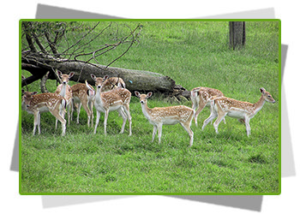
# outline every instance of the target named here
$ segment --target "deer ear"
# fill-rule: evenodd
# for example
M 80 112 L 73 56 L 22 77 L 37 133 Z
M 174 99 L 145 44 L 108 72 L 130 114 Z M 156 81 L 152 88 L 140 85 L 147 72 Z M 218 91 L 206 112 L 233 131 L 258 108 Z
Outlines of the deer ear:
M 105 77 L 104 75 L 103 81 L 104 81 L 110 77 L 107 75 Z
M 62 72 L 61 71 L 57 70 L 57 72 L 59 76 L 60 78 L 62 74 Z
M 148 99 L 149 98 L 154 94 L 152 92 L 148 92 L 147 95 L 146 99 L 147 98 Z
M 90 75 L 93 80 L 96 81 L 96 76 L 93 74 Z
M 74 75 L 76 73 L 72 72 L 69 74 L 69 79 L 71 79 Z
M 134 94 L 139 98 L 140 97 L 140 93 L 138 91 L 134 91 Z
M 264 88 L 260 88 L 261 93 L 264 94 L 265 93 L 265 89 Z
M 37 94 L 37 92 L 32 92 L 31 95 L 33 95 Z

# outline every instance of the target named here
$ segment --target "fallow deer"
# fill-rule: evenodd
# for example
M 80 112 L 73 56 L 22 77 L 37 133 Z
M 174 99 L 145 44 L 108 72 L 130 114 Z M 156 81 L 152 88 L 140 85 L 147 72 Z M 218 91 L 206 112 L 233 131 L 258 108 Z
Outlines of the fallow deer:
M 68 74 L 62 74 L 62 72 L 61 71 L 57 71 L 59 76 L 61 79 L 61 84 L 57 86 L 57 88 L 55 92 L 56 94 L 60 94 L 63 98 L 64 97 L 67 102 L 68 123 L 69 126 L 70 124 L 70 116 L 71 116 L 70 112 L 72 104 L 72 91 L 70 86 L 68 85 L 69 79 L 73 77 L 74 73 L 75 72 L 71 72 L 68 76 Z M 55 129 L 57 129 L 57 121 L 59 120 L 56 120 L 55 125 Z M 62 113 L 62 117 L 64 118 L 65 112 L 64 110 Z
M 95 85 L 97 88 L 97 85 L 101 85 L 101 92 L 104 92 L 109 91 L 116 88 L 126 88 L 126 85 L 123 79 L 119 77 L 110 77 L 104 81 L 102 77 L 97 77 L 93 74 L 91 74 L 91 78 L 95 81 Z M 121 110 L 121 112 L 122 110 L 124 115 L 125 113 L 122 108 Z M 119 116 L 121 116 L 120 113 Z
M 162 126 L 165 125 L 173 125 L 179 123 L 188 133 L 190 138 L 189 145 L 190 146 L 194 145 L 193 144 L 193 132 L 190 128 L 191 123 L 194 115 L 194 110 L 188 107 L 182 105 L 178 106 L 164 107 L 158 107 L 152 108 L 152 109 L 147 106 L 147 99 L 152 96 L 152 92 L 147 93 L 147 95 L 145 94 L 141 94 L 135 90 L 135 94 L 140 100 L 141 105 L 143 114 L 154 127 L 153 128 L 152 142 L 153 142 L 158 128 L 158 133 L 159 143 L 161 143 L 162 130 Z
M 103 78 L 99 77 L 97 77 L 93 74 L 91 74 L 91 78 L 95 81 L 95 85 L 102 83 L 101 90 L 103 92 L 105 92 L 111 90 L 115 88 L 126 88 L 126 85 L 123 79 L 119 77 L 110 77 L 104 81 L 103 82 Z
M 250 124 L 250 119 L 254 117 L 262 108 L 265 102 L 267 101 L 268 102 L 275 103 L 275 101 L 269 92 L 267 92 L 264 88 L 260 88 L 260 91 L 262 94 L 258 102 L 254 103 L 254 104 L 247 102 L 240 101 L 233 99 L 225 97 L 217 97 L 211 100 L 211 114 L 204 122 L 202 129 L 203 131 L 207 124 L 215 118 L 217 117 L 216 121 L 214 123 L 214 127 L 217 134 L 218 132 L 218 126 L 221 120 L 226 116 L 239 119 L 245 121 L 247 136 L 249 137 L 251 131 Z
M 222 92 L 220 90 L 211 88 L 203 87 L 197 87 L 191 90 L 191 92 L 192 108 L 193 108 L 195 112 L 194 119 L 196 126 L 198 126 L 197 121 L 198 116 L 200 112 L 205 108 L 203 107 L 210 107 L 210 102 L 213 97 L 220 97 L 224 96 Z M 224 124 L 225 122 L 225 117 L 223 120 Z M 197 108 L 197 112 L 196 110 Z
M 82 105 L 87 114 L 88 118 L 87 125 L 90 126 L 90 120 L 92 121 L 91 124 L 93 127 L 93 100 L 95 95 L 95 91 L 93 87 L 90 84 L 90 89 L 88 89 L 84 83 L 79 83 L 77 84 L 76 84 L 71 87 L 73 100 L 72 99 L 71 116 L 71 120 L 72 120 L 74 105 L 77 105 L 77 124 L 79 124 L 79 117 L 81 106 Z
M 34 122 L 33 135 L 35 135 L 36 127 L 37 125 L 38 127 L 38 131 L 39 135 L 41 133 L 40 128 L 40 113 L 49 111 L 55 118 L 61 122 L 62 126 L 62 136 L 66 135 L 65 134 L 66 126 L 66 120 L 61 116 L 61 112 L 65 111 L 66 107 L 66 100 L 60 95 L 53 93 L 47 93 L 37 94 L 37 92 L 26 92 L 22 90 L 23 95 L 22 98 L 22 106 L 23 110 L 25 110 L 29 113 L 34 115 Z
M 104 125 L 104 133 L 106 136 L 106 130 L 108 115 L 110 111 L 118 111 L 121 116 L 122 116 L 123 120 L 122 128 L 120 133 L 123 133 L 127 118 L 129 121 L 129 136 L 132 136 L 131 125 L 132 124 L 129 106 L 131 98 L 131 94 L 130 91 L 124 88 L 116 88 L 112 90 L 104 92 L 102 92 L 102 86 L 104 82 L 108 79 L 108 76 L 105 76 L 102 81 L 102 82 L 98 80 L 96 83 L 96 94 L 94 100 L 94 105 L 97 111 L 97 115 L 94 133 L 95 134 L 96 132 L 100 117 L 101 112 L 105 112 Z M 85 81 L 86 85 L 87 88 L 91 89 L 87 81 Z

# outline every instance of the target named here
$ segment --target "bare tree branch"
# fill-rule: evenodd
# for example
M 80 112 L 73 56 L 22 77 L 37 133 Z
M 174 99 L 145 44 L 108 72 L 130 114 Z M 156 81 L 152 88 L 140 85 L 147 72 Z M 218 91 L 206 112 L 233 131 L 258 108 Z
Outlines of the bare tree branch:
M 59 70 L 63 73 L 70 73 L 71 71 L 75 73 L 73 80 L 77 79 L 77 82 L 83 82 L 86 80 L 93 82 L 89 74 L 100 76 L 108 75 L 111 76 L 116 76 L 123 79 L 126 84 L 126 88 L 131 91 L 138 90 L 147 91 L 158 91 L 162 93 L 169 93 L 173 91 L 175 81 L 168 77 L 156 73 L 145 71 L 137 71 L 126 69 L 109 67 L 126 54 L 133 46 L 133 44 L 137 43 L 143 26 L 139 24 L 131 28 L 132 24 L 128 24 L 111 22 L 107 24 L 79 22 L 80 21 L 70 22 L 36 22 L 31 22 L 31 27 L 27 21 L 22 23 L 22 59 L 22 69 L 29 71 L 33 75 L 22 81 L 22 86 L 29 84 L 37 80 L 41 79 L 41 90 L 46 91 L 46 79 L 56 79 L 59 84 L 60 80 L 57 70 Z M 37 50 L 39 47 L 41 51 Z M 47 76 L 44 75 L 49 72 Z
M 23 24 L 26 37 L 27 42 L 31 51 L 33 52 L 37 52 L 37 51 L 32 40 L 32 38 L 30 34 L 30 29 L 29 24 L 30 23 L 26 22 L 21 23 Z
M 46 87 L 46 82 L 48 78 L 49 72 L 49 71 L 42 77 L 41 82 L 41 89 L 42 93 L 49 93 L 49 92 Z
M 139 28 L 140 28 L 140 25 L 139 25 L 132 31 L 131 31 L 130 35 L 129 35 L 123 39 L 124 40 L 119 42 L 120 45 L 123 41 L 124 43 L 126 39 L 131 35 L 132 35 L 132 39 L 131 43 L 127 49 L 118 57 L 115 59 L 105 67 L 108 67 L 109 66 L 120 58 L 124 55 L 126 54 L 133 44 L 134 44 L 135 40 L 134 32 Z M 128 26 L 127 26 L 128 28 L 130 27 Z
M 59 55 L 56 48 L 55 43 L 56 42 L 52 42 L 50 39 L 49 32 L 45 32 L 44 34 L 52 51 L 52 54 L 53 52 L 54 56 L 59 57 Z M 55 34 L 58 35 L 58 34 L 59 33 Z
M 64 51 L 62 52 L 65 53 L 69 50 L 75 46 L 81 41 L 89 34 L 99 25 L 99 21 L 94 27 L 83 36 L 75 43 L 68 48 Z
M 32 35 L 35 40 L 36 43 L 39 47 L 42 53 L 47 54 L 46 50 L 45 49 L 39 40 L 35 32 L 32 32 Z M 31 26 L 32 26 L 30 22 L 29 24 Z

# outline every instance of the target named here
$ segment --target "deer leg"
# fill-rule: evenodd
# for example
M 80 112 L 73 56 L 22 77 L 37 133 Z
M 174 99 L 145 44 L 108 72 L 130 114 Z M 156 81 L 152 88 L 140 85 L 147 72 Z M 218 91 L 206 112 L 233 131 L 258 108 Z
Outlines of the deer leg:
M 57 129 L 57 125 L 58 121 L 56 118 L 55 123 L 55 131 Z
M 159 145 L 161 143 L 162 129 L 162 124 L 158 124 L 158 133 L 159 141 Z
M 67 107 L 68 108 L 67 110 L 68 112 L 67 111 L 68 117 L 68 125 L 70 125 L 71 115 L 72 99 L 71 101 Z
M 79 124 L 79 118 L 81 106 L 83 104 L 79 103 L 77 105 L 77 122 L 76 120 L 77 124 Z
M 202 128 L 203 131 L 205 127 L 210 121 L 211 121 L 218 116 L 217 112 L 214 110 L 212 110 L 210 115 L 204 122 Z
M 83 107 L 87 114 L 88 118 L 87 124 L 89 128 L 90 125 L 90 120 L 91 116 L 90 109 L 89 110 L 87 100 L 82 100 L 82 102 L 81 102 Z M 79 118 L 78 121 L 79 123 Z
M 89 101 L 88 104 L 90 111 L 91 122 L 91 126 L 93 126 L 93 121 L 94 117 L 93 110 L 93 102 L 91 101 Z
M 55 118 L 56 116 L 56 120 L 59 120 L 61 122 L 62 128 L 62 136 L 65 136 L 66 126 L 66 121 L 62 115 L 61 115 L 59 110 L 50 110 L 50 112 Z
M 221 111 L 218 112 L 218 117 L 214 123 L 214 127 L 217 134 L 218 132 L 218 126 L 219 124 L 223 119 L 226 115 L 228 113 L 225 113 Z
M 199 102 L 199 107 L 196 112 L 195 115 L 194 119 L 196 126 L 198 126 L 197 122 L 197 118 L 200 112 L 204 109 L 205 105 L 204 101 L 201 100 L 200 104 Z
M 109 112 L 109 110 L 108 108 L 105 112 L 104 125 L 104 135 L 108 134 L 107 133 L 106 129 L 107 125 L 107 121 Z
M 248 123 L 250 123 L 250 119 L 247 117 L 245 117 L 245 122 L 247 134 L 248 138 L 250 136 L 251 132 L 250 124 Z
M 130 113 L 129 104 L 126 104 L 123 109 L 125 112 L 127 116 L 129 123 L 129 136 L 133 135 L 132 134 L 132 119 Z
M 38 133 L 41 134 L 40 123 L 40 112 L 38 112 Z
M 71 122 L 73 120 L 73 116 L 74 106 L 74 99 L 72 99 L 71 106 L 71 118 L 70 116 Z
M 123 120 L 122 127 L 120 133 L 121 135 L 124 131 L 126 122 L 127 118 L 127 117 L 122 107 L 121 106 L 118 110 L 119 116 L 120 114 Z
M 223 119 L 224 124 L 226 124 L 225 117 Z
M 189 144 L 190 148 L 193 144 L 193 131 L 191 130 L 189 125 L 191 124 L 187 123 L 180 123 L 180 125 L 188 132 L 190 139 Z
M 35 113 L 34 111 L 34 122 L 33 135 L 35 135 L 36 127 L 38 124 L 38 119 L 39 115 L 38 117 L 39 113 L 37 110 Z
M 152 141 L 153 143 L 157 130 L 157 126 L 155 124 L 153 127 Z
M 59 111 L 59 115 L 63 118 L 65 117 L 65 109 L 63 108 L 62 107 Z M 55 126 L 55 131 L 57 128 L 58 119 L 56 117 Z
M 97 111 L 97 115 L 95 125 L 94 134 L 96 134 L 97 127 L 99 122 L 100 117 L 100 113 L 101 112 Z
M 198 109 L 198 103 L 196 99 L 193 95 L 191 95 L 192 104 L 192 108 L 194 111 L 195 114 L 197 107 Z M 197 122 L 197 120 L 195 120 L 195 125 Z
M 69 126 L 70 124 L 70 111 L 69 113 L 70 109 L 70 105 L 71 103 L 68 105 L 67 105 L 66 109 L 66 113 L 65 114 L 67 115 L 68 121 L 67 122 Z

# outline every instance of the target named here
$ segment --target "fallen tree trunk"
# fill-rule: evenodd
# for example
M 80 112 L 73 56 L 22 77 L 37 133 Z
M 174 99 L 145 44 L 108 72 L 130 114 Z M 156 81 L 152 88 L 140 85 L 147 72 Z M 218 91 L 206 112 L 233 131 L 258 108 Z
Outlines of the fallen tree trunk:
M 136 90 L 139 91 L 154 91 L 163 93 L 167 93 L 172 92 L 175 85 L 175 81 L 169 77 L 157 73 L 146 71 L 133 70 L 121 68 L 110 67 L 106 68 L 106 66 L 90 64 L 74 61 L 68 61 L 64 62 L 52 62 L 48 63 L 51 67 L 59 70 L 63 73 L 69 74 L 71 72 L 75 72 L 75 74 L 70 81 L 84 83 L 86 79 L 90 84 L 94 85 L 94 80 L 92 80 L 91 75 L 92 73 L 98 77 L 103 77 L 106 75 L 113 77 L 113 76 L 122 78 L 126 84 L 126 88 L 132 92 Z M 28 66 L 28 64 L 22 63 L 22 69 L 27 70 L 32 73 L 33 77 L 37 77 L 33 80 L 41 79 L 45 75 L 47 71 L 51 71 L 47 79 L 56 79 L 53 71 L 49 70 L 49 68 L 41 68 L 44 66 L 39 66 L 39 68 Z M 28 80 L 22 80 L 22 86 L 28 85 Z
M 86 64 L 82 66 L 77 62 L 64 62 L 62 63 L 58 63 L 55 67 L 64 73 L 76 72 L 74 76 L 71 80 L 83 83 L 86 79 L 90 84 L 94 85 L 94 81 L 91 77 L 91 73 L 98 77 L 103 77 L 107 75 L 111 77 L 119 77 L 123 79 L 126 85 L 126 88 L 132 92 L 136 90 L 139 91 L 156 91 L 164 93 L 171 92 L 175 85 L 175 81 L 169 77 L 156 73 L 147 71 L 133 70 L 121 68 L 111 67 L 105 68 L 107 66 Z

